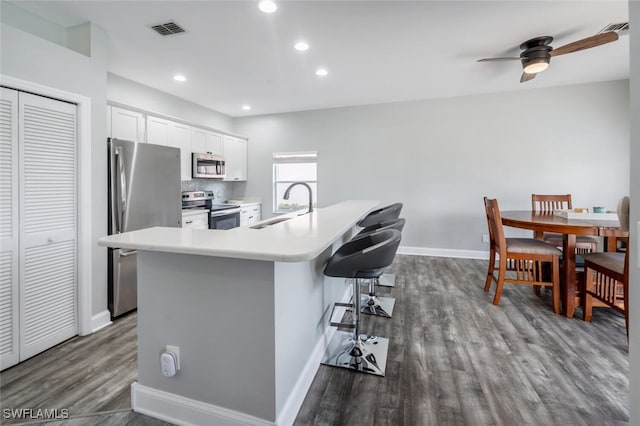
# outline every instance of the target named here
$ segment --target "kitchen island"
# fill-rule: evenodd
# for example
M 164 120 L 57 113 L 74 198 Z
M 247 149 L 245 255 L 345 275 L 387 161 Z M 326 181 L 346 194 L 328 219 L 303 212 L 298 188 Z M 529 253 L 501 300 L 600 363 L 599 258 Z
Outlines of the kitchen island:
M 378 201 L 347 201 L 303 215 L 292 214 L 269 219 L 252 226 L 225 231 L 158 227 L 100 238 L 99 245 L 138 250 L 138 381 L 132 385 L 132 406 L 135 411 L 176 423 L 236 425 L 240 424 L 281 425 L 292 424 L 312 381 L 332 332 L 328 325 L 332 304 L 348 296 L 348 285 L 341 279 L 324 277 L 322 268 L 333 252 L 352 236 L 356 222 L 376 207 Z M 160 356 L 168 344 L 179 347 L 179 370 L 174 377 L 163 377 L 160 368 Z

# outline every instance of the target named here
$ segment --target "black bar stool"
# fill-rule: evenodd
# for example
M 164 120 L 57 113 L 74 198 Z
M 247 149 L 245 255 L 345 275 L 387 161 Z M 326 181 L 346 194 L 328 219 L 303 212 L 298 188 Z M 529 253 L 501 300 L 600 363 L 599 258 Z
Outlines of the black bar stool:
M 353 304 L 336 303 L 335 306 L 344 306 L 352 308 L 353 323 L 342 323 L 330 322 L 331 326 L 347 327 L 353 329 L 353 333 L 338 330 L 330 342 L 321 364 L 324 364 L 384 376 L 386 367 L 386 361 L 388 350 L 388 339 L 376 336 L 360 334 L 360 288 L 361 280 L 378 278 L 382 274 L 382 270 L 391 264 L 401 240 L 401 233 L 393 229 L 387 229 L 357 238 L 346 243 L 335 252 L 326 264 L 324 271 L 326 276 L 347 278 L 352 281 L 353 291 Z
M 394 203 L 371 212 L 357 223 L 359 224 L 357 225 L 365 228 L 370 226 L 379 224 L 381 222 L 397 219 L 400 215 L 403 205 L 402 203 Z M 396 274 L 386 273 L 379 278 L 377 285 L 388 287 L 395 287 Z
M 365 228 L 368 226 L 375 225 L 381 222 L 398 218 L 402 209 L 403 205 L 402 203 L 395 203 L 370 212 L 362 219 L 356 224 L 359 226 Z
M 384 296 L 377 296 L 376 291 L 376 287 L 379 281 L 379 278 L 369 280 L 368 289 L 368 295 L 362 295 L 361 304 L 361 312 L 363 313 L 391 318 L 395 304 L 396 298 Z M 405 224 L 405 218 L 400 218 L 386 221 L 366 227 L 356 235 L 353 239 L 355 239 L 388 229 L 394 229 L 401 232 Z

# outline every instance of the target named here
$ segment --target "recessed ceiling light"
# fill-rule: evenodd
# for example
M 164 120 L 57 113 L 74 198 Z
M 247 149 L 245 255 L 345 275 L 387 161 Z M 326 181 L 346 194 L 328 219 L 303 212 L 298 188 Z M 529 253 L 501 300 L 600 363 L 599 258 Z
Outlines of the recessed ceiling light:
M 260 2 L 258 6 L 261 11 L 265 13 L 272 13 L 276 11 L 277 10 L 277 6 L 274 1 L 268 0 L 264 0 Z
M 242 108 L 242 110 L 247 111 L 251 110 L 251 106 L 249 105 L 243 105 Z
M 305 42 L 303 41 L 298 41 L 294 46 L 295 49 L 299 51 L 305 51 L 309 49 L 309 45 Z
M 183 75 L 178 74 L 173 77 L 174 80 L 180 82 L 184 82 L 186 81 L 186 77 Z
M 320 68 L 316 70 L 316 75 L 322 77 L 329 75 L 327 70 L 323 68 Z

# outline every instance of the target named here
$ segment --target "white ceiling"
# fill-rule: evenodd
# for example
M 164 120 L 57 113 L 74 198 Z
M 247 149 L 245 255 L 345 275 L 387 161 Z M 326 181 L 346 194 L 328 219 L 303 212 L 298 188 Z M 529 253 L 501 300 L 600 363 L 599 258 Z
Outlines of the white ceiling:
M 235 117 L 239 116 L 508 91 L 629 78 L 629 36 L 623 36 L 617 42 L 553 59 L 550 68 L 532 81 L 520 85 L 521 62 L 477 63 L 476 59 L 494 56 L 518 56 L 520 42 L 541 35 L 553 35 L 555 47 L 595 34 L 607 24 L 628 21 L 628 1 L 410 1 L 280 1 L 278 10 L 270 15 L 259 12 L 256 1 L 21 1 L 14 4 L 66 27 L 90 21 L 105 29 L 109 37 L 108 68 L 111 72 Z M 162 38 L 148 26 L 169 21 L 175 21 L 189 32 Z M 300 39 L 306 40 L 312 46 L 305 54 L 294 50 L 292 45 Z M 330 71 L 326 78 L 318 78 L 314 72 L 321 65 Z M 182 72 L 189 80 L 178 84 L 171 77 Z M 252 105 L 250 113 L 240 110 L 243 103 Z

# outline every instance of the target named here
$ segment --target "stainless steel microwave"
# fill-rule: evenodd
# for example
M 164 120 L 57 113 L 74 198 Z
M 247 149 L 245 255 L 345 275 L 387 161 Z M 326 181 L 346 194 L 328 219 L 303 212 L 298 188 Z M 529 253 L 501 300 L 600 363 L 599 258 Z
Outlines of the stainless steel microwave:
M 216 178 L 220 179 L 225 177 L 225 162 L 224 157 L 205 153 L 192 153 L 192 178 Z

